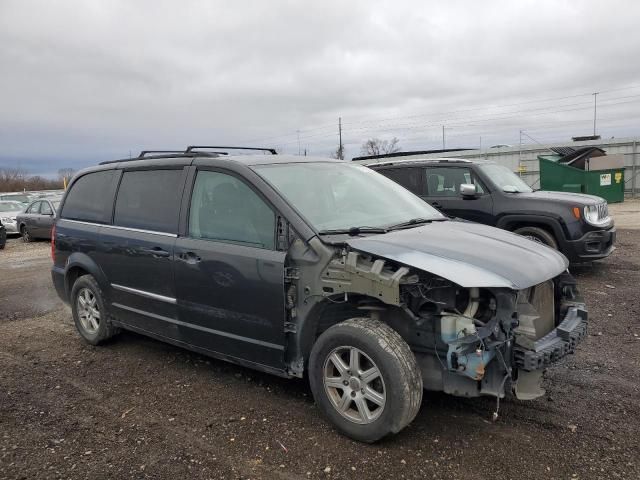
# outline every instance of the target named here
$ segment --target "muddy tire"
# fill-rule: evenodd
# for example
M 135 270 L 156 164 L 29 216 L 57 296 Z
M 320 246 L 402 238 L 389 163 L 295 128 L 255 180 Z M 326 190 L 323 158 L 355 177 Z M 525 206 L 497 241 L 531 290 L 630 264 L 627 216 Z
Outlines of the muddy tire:
M 552 234 L 545 230 L 541 228 L 537 227 L 523 227 L 512 232 L 522 236 L 536 242 L 541 243 L 554 249 L 558 251 L 558 244 L 556 240 Z
M 119 329 L 113 326 L 110 320 L 110 314 L 106 304 L 104 295 L 94 277 L 90 275 L 83 275 L 76 280 L 72 288 L 70 299 L 74 323 L 79 333 L 86 342 L 92 345 L 97 345 L 102 343 L 109 339 L 118 333 Z
M 396 331 L 382 322 L 367 318 L 354 318 L 335 325 L 323 332 L 313 346 L 309 361 L 309 379 L 314 398 L 324 416 L 342 433 L 356 440 L 369 443 L 400 431 L 414 419 L 421 405 L 423 389 L 422 379 L 415 357 L 407 344 Z
M 28 243 L 32 241 L 33 239 L 25 224 L 24 226 L 21 226 L 20 231 L 21 236 L 24 243 Z

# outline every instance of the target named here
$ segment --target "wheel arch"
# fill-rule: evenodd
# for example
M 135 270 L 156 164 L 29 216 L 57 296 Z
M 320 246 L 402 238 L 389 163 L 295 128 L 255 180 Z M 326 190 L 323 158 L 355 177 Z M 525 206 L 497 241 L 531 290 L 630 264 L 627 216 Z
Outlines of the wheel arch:
M 306 369 L 311 351 L 315 342 L 322 333 L 332 326 L 352 318 L 367 317 L 379 320 L 395 330 L 408 344 L 411 338 L 411 327 L 414 322 L 413 318 L 403 309 L 399 307 L 382 303 L 376 298 L 371 296 L 355 295 L 347 295 L 348 301 L 344 301 L 342 295 L 339 300 L 329 297 L 323 299 L 314 305 L 296 331 L 298 350 L 288 352 L 290 356 L 288 364 L 302 366 Z
M 560 247 L 564 244 L 566 238 L 566 234 L 560 220 L 555 218 L 546 216 L 518 215 L 508 215 L 500 218 L 495 226 L 512 232 L 520 228 L 527 227 L 535 227 L 544 229 L 554 237 Z
M 65 292 L 68 298 L 70 298 L 71 291 L 76 280 L 83 275 L 89 274 L 94 277 L 103 291 L 108 292 L 109 283 L 103 271 L 91 257 L 85 253 L 79 252 L 74 252 L 69 258 L 65 270 Z

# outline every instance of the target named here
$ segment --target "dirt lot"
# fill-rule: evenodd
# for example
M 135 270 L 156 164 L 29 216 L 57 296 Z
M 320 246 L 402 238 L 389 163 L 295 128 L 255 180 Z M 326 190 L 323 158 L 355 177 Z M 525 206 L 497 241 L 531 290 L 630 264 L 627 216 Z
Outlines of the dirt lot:
M 408 430 L 377 445 L 362 445 L 338 435 L 319 417 L 305 381 L 287 381 L 203 357 L 132 334 L 124 334 L 105 347 L 87 347 L 75 333 L 68 309 L 57 300 L 49 281 L 49 245 L 45 242 L 27 245 L 13 239 L 0 254 L 0 478 L 36 478 L 276 478 L 438 478 L 467 479 L 490 478 L 640 478 L 640 295 L 640 230 L 620 230 L 617 250 L 611 258 L 594 266 L 574 269 L 591 310 L 590 334 L 577 354 L 546 374 L 547 396 L 532 402 L 507 401 L 502 403 L 500 419 L 494 424 L 489 419 L 495 403 L 489 399 L 465 400 L 438 394 L 426 394 L 421 412 Z

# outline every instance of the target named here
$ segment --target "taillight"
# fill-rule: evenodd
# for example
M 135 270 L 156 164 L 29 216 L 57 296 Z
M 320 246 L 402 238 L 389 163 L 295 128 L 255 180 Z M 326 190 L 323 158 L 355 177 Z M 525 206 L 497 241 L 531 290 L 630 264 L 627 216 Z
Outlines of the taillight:
M 54 263 L 55 263 L 55 238 L 56 228 L 55 223 L 54 223 L 51 230 L 51 257 Z

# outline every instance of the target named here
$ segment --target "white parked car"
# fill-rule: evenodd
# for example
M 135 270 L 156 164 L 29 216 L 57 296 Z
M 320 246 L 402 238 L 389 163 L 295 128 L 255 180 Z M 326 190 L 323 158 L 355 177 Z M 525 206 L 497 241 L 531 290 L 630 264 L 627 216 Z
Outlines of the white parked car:
M 16 220 L 18 214 L 24 211 L 25 205 L 17 201 L 0 201 L 0 221 L 5 227 L 7 234 L 18 234 L 19 232 Z

